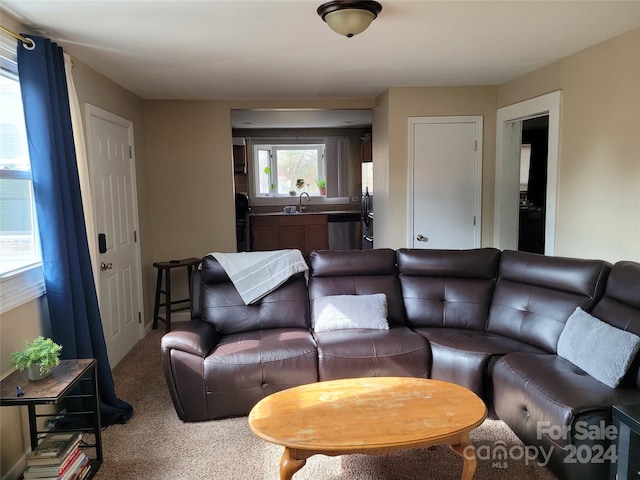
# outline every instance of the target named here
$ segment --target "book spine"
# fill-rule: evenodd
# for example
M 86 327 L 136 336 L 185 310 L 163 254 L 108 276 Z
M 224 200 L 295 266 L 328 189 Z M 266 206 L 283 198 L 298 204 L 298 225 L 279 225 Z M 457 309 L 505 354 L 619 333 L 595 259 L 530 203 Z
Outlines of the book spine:
M 73 452 L 67 457 L 62 465 L 58 469 L 56 466 L 42 465 L 29 466 L 23 473 L 23 477 L 26 479 L 33 479 L 57 478 L 63 475 L 69 467 L 77 458 L 81 452 L 80 448 L 77 445 Z
M 88 458 L 82 451 L 75 461 L 68 469 L 65 474 L 59 477 L 62 480 L 73 480 L 78 472 L 84 464 L 89 462 Z
M 61 466 L 59 472 L 59 476 L 62 476 L 65 472 L 73 463 L 78 457 L 81 453 L 80 447 L 76 446 L 73 452 L 72 452 Z

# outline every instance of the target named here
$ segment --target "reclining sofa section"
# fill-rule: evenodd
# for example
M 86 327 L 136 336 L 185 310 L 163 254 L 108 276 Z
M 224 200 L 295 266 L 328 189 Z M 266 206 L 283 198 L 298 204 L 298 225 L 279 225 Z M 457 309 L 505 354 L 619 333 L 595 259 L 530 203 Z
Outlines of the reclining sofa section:
M 563 479 L 603 479 L 608 477 L 608 462 L 566 462 L 580 445 L 609 447 L 610 438 L 585 439 L 575 433 L 578 426 L 611 424 L 611 405 L 640 403 L 640 353 L 617 388 L 608 387 L 557 354 L 557 345 L 566 323 L 577 307 L 618 329 L 640 335 L 640 263 L 620 262 L 613 266 L 604 261 L 554 257 L 488 248 L 471 250 L 378 249 L 362 251 L 317 251 L 311 253 L 309 283 L 301 273 L 255 304 L 246 306 L 216 259 L 208 255 L 192 279 L 192 322 L 177 323 L 174 330 L 163 337 L 161 346 L 165 376 L 177 414 L 184 421 L 199 421 L 247 414 L 260 399 L 276 391 L 298 385 L 330 379 L 373 376 L 416 376 L 450 381 L 471 389 L 484 400 L 493 416 L 504 421 L 525 443 L 552 455 L 548 466 Z M 383 293 L 386 298 L 388 329 L 344 328 L 321 331 L 317 324 L 323 300 L 331 296 L 362 296 Z M 558 439 L 557 430 L 568 432 Z

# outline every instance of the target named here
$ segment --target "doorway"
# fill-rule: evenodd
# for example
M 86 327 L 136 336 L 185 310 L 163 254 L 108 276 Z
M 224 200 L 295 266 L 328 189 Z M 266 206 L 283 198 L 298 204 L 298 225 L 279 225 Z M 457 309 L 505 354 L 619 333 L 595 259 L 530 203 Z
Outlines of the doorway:
M 544 226 L 543 246 L 536 246 L 546 255 L 554 255 L 555 249 L 558 160 L 559 152 L 559 136 L 561 92 L 557 91 L 499 109 L 497 115 L 495 188 L 494 221 L 494 246 L 502 250 L 517 250 L 519 243 L 520 221 L 520 170 L 523 124 L 528 120 L 547 116 L 547 152 L 546 185 L 544 192 L 544 218 L 541 222 Z
M 548 130 L 549 118 L 547 114 L 539 117 L 529 119 L 522 121 L 522 133 L 520 163 L 518 250 L 533 253 L 544 254 L 545 248 L 546 189 L 547 184 Z

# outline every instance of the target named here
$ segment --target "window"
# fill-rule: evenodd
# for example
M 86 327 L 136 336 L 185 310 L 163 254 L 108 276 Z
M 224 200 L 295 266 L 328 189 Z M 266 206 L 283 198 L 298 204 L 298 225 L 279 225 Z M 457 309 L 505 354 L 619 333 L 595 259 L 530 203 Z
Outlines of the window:
M 3 35 L 0 45 L 0 116 L 0 313 L 41 295 L 44 291 L 41 269 L 41 258 L 38 235 L 25 124 L 16 63 L 16 42 L 12 39 L 7 41 Z
M 254 168 L 255 190 L 258 196 L 286 196 L 297 195 L 304 191 L 312 195 L 320 195 L 317 182 L 326 179 L 326 174 L 324 150 L 324 144 L 291 144 L 285 145 L 263 144 L 254 146 Z

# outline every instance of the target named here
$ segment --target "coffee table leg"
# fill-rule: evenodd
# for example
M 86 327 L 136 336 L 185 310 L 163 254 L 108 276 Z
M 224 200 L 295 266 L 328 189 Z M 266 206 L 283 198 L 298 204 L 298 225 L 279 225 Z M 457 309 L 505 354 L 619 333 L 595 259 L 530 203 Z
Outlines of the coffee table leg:
M 283 454 L 281 458 L 280 467 L 280 480 L 291 480 L 294 474 L 302 468 L 306 463 L 306 458 L 301 459 L 295 458 L 294 450 L 285 447 Z
M 463 468 L 461 478 L 461 480 L 472 480 L 474 474 L 477 466 L 477 460 L 475 452 L 475 448 L 469 439 L 469 432 L 460 435 L 460 443 L 456 445 L 450 445 L 450 448 L 456 453 L 460 455 L 463 459 Z

